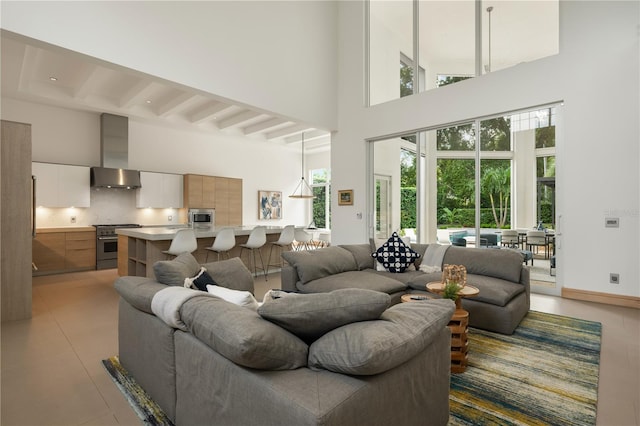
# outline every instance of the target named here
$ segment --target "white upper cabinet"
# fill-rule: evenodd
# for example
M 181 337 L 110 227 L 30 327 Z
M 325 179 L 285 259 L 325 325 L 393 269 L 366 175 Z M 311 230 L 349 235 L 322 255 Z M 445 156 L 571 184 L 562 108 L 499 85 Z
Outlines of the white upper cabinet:
M 46 207 L 90 207 L 90 168 L 85 166 L 79 166 L 32 162 L 32 173 L 36 178 L 36 205 Z
M 183 180 L 182 175 L 147 172 L 140 172 L 141 186 L 137 191 L 136 207 L 140 208 L 183 208 Z

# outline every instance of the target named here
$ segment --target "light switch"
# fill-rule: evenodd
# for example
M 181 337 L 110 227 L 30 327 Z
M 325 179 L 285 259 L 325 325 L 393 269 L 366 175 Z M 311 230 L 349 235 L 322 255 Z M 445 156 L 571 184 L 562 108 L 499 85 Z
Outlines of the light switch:
M 608 228 L 619 228 L 619 218 L 605 218 L 605 227 Z

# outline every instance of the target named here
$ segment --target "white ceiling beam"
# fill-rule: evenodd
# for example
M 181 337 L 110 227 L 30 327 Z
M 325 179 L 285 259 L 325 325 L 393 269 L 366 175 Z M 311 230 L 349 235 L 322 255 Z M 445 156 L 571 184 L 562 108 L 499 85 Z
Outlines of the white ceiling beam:
M 263 114 L 258 112 L 247 110 L 231 116 L 223 120 L 218 123 L 218 129 L 224 129 L 232 126 L 237 125 L 255 118 Z
M 281 129 L 270 132 L 265 135 L 267 140 L 278 139 L 276 138 L 281 138 L 293 135 L 297 133 L 300 133 L 309 129 L 309 127 L 304 125 L 293 125 Z
M 155 111 L 159 117 L 165 117 L 170 114 L 174 112 L 187 103 L 197 95 L 190 93 L 181 93 L 180 95 L 172 97 L 161 105 L 158 105 Z
M 218 102 L 214 103 L 209 105 L 204 108 L 197 111 L 190 116 L 189 119 L 192 124 L 196 124 L 215 118 L 216 115 L 227 109 L 233 106 L 224 103 Z
M 146 97 L 147 94 L 151 92 L 153 81 L 144 79 L 141 80 L 127 91 L 119 100 L 119 107 L 125 108 L 131 105 L 136 99 Z
M 20 70 L 18 86 L 18 91 L 28 92 L 32 81 L 36 72 L 38 60 L 41 53 L 41 50 L 35 47 L 26 44 Z
M 320 130 L 315 129 L 309 130 L 304 132 L 305 142 L 311 141 L 327 137 L 330 135 L 328 132 Z M 301 143 L 302 137 L 302 133 L 285 138 L 285 143 L 290 144 L 297 143 Z
M 86 98 L 91 90 L 94 79 L 98 73 L 98 67 L 93 64 L 88 63 L 84 64 L 83 68 L 80 72 L 80 76 L 77 80 L 77 82 L 73 96 L 76 99 L 82 100 Z
M 284 119 L 280 118 L 273 118 L 248 126 L 244 130 L 244 134 L 248 135 L 256 133 L 263 132 L 269 129 L 282 125 L 286 123 L 292 123 Z

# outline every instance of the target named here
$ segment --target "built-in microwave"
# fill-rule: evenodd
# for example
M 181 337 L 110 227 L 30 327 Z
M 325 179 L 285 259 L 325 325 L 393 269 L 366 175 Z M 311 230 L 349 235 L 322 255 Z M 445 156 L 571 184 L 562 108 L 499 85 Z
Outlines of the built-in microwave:
M 214 226 L 215 220 L 215 210 L 211 209 L 189 209 L 188 214 L 188 226 L 195 228 L 206 228 Z

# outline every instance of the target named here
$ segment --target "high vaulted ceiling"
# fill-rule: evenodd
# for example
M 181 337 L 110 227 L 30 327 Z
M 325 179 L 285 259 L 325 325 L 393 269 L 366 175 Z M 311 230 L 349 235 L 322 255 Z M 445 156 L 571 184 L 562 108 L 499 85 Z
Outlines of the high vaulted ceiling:
M 3 31 L 1 35 L 1 64 L 2 96 L 23 100 L 80 110 L 104 112 L 152 121 L 162 121 L 178 127 L 195 127 L 205 131 L 220 132 L 243 136 L 281 145 L 299 144 L 304 132 L 305 148 L 309 151 L 329 149 L 330 143 L 330 133 L 299 122 L 172 82 L 128 69 L 77 53 Z

